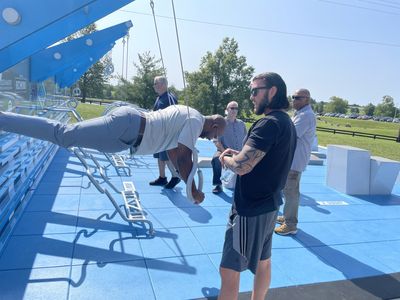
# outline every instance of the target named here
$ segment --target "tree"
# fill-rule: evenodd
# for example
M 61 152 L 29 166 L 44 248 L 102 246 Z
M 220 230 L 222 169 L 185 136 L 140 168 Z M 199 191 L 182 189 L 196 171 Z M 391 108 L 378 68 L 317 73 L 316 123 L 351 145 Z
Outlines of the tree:
M 106 99 L 115 99 L 115 86 L 114 86 L 110 84 L 106 84 L 104 85 L 103 94 L 105 96 L 102 96 Z
M 62 40 L 63 42 L 67 42 L 81 37 L 92 33 L 96 31 L 97 29 L 97 27 L 95 23 L 93 23 L 89 25 L 74 33 Z
M 350 107 L 350 112 L 354 114 L 355 112 L 355 114 L 359 114 L 360 111 L 358 106 L 353 105 L 353 106 Z
M 323 101 L 319 101 L 321 102 L 316 102 L 315 107 L 314 105 L 313 109 L 316 113 L 320 113 L 320 114 L 324 112 L 324 108 L 326 103 Z
M 375 110 L 374 115 L 378 116 L 382 116 L 393 117 L 395 113 L 396 107 L 395 109 L 394 101 L 393 97 L 389 96 L 390 95 L 387 95 L 383 96 L 381 103 L 376 106 Z
M 331 101 L 326 105 L 326 108 L 327 112 L 340 113 L 346 113 L 348 106 L 348 101 L 336 96 L 332 96 L 329 100 Z
M 154 56 L 150 55 L 150 52 L 146 52 L 142 54 L 138 54 L 139 64 L 134 63 L 134 65 L 137 70 L 136 75 L 132 78 L 133 84 L 125 80 L 122 80 L 123 88 L 126 92 L 126 98 L 121 98 L 126 100 L 129 102 L 134 103 L 143 108 L 149 109 L 153 107 L 155 99 L 157 95 L 154 90 L 153 85 L 155 76 L 160 76 L 164 74 L 163 68 L 160 64 L 160 60 L 156 60 Z
M 227 103 L 231 101 L 237 101 L 241 110 L 241 115 L 249 115 L 252 111 L 253 107 L 249 97 L 249 82 L 254 72 L 254 68 L 247 65 L 245 56 L 238 56 L 239 48 L 238 43 L 232 38 L 224 38 L 222 44 L 214 53 L 208 52 L 202 57 L 199 70 L 191 73 L 187 72 L 186 77 L 188 85 L 184 95 L 188 100 L 189 104 L 197 109 L 203 114 L 224 114 Z
M 369 116 L 373 116 L 374 115 L 375 107 L 372 103 L 367 104 L 364 108 L 364 113 Z
M 105 82 L 104 75 L 104 65 L 102 62 L 98 61 L 82 75 L 78 82 L 79 87 L 81 91 L 82 102 L 84 102 L 87 97 L 99 98 L 103 98 L 103 90 Z
M 310 100 L 310 104 L 314 112 L 319 113 L 323 113 L 324 109 L 325 102 L 322 101 L 318 102 L 314 99 L 311 96 Z

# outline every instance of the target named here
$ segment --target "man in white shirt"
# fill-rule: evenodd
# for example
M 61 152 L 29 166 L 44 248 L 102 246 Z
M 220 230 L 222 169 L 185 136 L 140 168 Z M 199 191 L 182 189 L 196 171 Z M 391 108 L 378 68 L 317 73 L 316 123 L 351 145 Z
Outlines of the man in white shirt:
M 39 117 L 22 115 L 8 112 L 0 112 L 0 129 L 48 141 L 66 148 L 73 146 L 94 149 L 99 151 L 112 153 L 134 148 L 135 154 L 151 154 L 163 151 L 167 151 L 169 158 L 181 177 L 186 183 L 193 165 L 192 158 L 192 152 L 198 137 L 212 139 L 222 135 L 226 125 L 224 118 L 219 115 L 203 116 L 195 109 L 180 105 L 174 105 L 162 110 L 147 112 L 141 112 L 134 108 L 124 106 L 117 108 L 105 116 L 71 124 L 65 124 L 57 121 Z M 204 200 L 204 194 L 192 183 L 192 196 L 198 204 Z
M 315 137 L 316 127 L 316 122 L 315 115 L 310 104 L 310 92 L 306 89 L 299 89 L 292 95 L 293 103 L 293 107 L 295 110 L 292 120 L 295 126 L 297 135 L 297 144 L 293 160 L 283 192 L 285 200 L 284 202 L 283 215 L 277 218 L 277 223 L 281 224 L 279 227 L 275 228 L 275 233 L 282 235 L 297 234 L 298 212 L 300 193 L 300 181 L 302 172 L 304 171 L 309 161 L 313 142 Z

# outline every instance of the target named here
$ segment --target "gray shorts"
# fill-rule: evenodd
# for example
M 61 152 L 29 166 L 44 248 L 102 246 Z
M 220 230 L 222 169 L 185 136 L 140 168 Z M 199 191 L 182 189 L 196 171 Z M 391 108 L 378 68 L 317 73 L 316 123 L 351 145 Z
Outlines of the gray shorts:
M 231 209 L 229 219 L 225 236 L 225 240 L 223 248 L 223 253 L 220 265 L 221 267 L 234 270 L 234 271 L 241 272 L 248 269 L 255 275 L 257 268 L 257 266 L 260 260 L 265 260 L 271 257 L 272 237 L 278 212 L 277 210 L 253 217 L 247 217 L 239 216 L 234 208 Z

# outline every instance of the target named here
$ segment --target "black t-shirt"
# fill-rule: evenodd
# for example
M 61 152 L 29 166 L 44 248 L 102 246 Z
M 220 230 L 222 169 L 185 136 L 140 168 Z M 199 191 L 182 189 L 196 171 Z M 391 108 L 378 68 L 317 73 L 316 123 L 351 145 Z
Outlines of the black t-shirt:
M 262 160 L 255 166 L 251 172 L 241 176 L 237 176 L 237 180 L 234 195 L 234 204 L 239 215 L 244 216 L 255 216 L 272 211 L 277 210 L 282 203 L 282 197 L 281 192 L 284 187 L 293 158 L 296 145 L 296 133 L 294 125 L 286 112 L 277 110 L 271 112 L 261 119 L 255 122 L 250 129 L 246 138 L 245 144 L 251 147 L 267 153 Z

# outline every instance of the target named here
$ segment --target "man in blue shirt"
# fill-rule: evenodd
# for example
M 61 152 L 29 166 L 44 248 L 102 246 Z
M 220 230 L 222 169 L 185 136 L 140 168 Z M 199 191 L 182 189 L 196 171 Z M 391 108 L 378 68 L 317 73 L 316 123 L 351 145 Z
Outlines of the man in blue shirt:
M 177 100 L 175 96 L 168 91 L 168 82 L 166 76 L 156 76 L 154 79 L 154 88 L 155 92 L 159 95 L 155 101 L 153 111 L 155 111 L 166 108 L 168 106 L 177 104 Z M 166 151 L 152 155 L 158 160 L 159 176 L 156 180 L 150 182 L 149 184 L 155 186 L 165 186 L 165 188 L 170 189 L 174 188 L 180 181 L 173 167 L 169 167 L 172 174 L 171 180 L 168 183 L 165 172 L 165 168 L 169 160 Z

